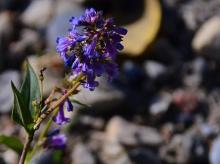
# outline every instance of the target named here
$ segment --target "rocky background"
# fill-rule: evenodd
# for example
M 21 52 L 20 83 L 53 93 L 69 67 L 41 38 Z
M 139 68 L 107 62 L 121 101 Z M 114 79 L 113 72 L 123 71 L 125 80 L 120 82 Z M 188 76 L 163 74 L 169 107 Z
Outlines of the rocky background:
M 68 137 L 68 143 L 65 152 L 53 151 L 47 151 L 39 154 L 33 162 L 38 164 L 51 163 L 56 163 L 93 164 L 99 163 L 108 164 L 182 164 L 207 163 L 220 164 L 220 130 L 220 33 L 220 0 L 141 0 L 137 1 L 127 0 L 118 1 L 112 0 L 0 0 L 0 134 L 18 136 L 24 141 L 24 132 L 10 120 L 10 115 L 13 99 L 10 83 L 11 80 L 19 87 L 23 76 L 23 69 L 22 64 L 27 57 L 37 72 L 43 66 L 47 67 L 45 83 L 45 97 L 53 86 L 59 84 L 64 76 L 64 68 L 61 61 L 55 51 L 55 41 L 58 36 L 63 36 L 68 30 L 68 21 L 71 16 L 80 16 L 86 7 L 93 7 L 103 10 L 106 16 L 114 16 L 118 24 L 128 28 L 128 35 L 125 39 L 125 51 L 119 56 L 120 70 L 119 76 L 110 84 L 101 79 L 101 85 L 94 93 L 83 90 L 76 96 L 78 100 L 88 105 L 88 107 L 77 106 L 72 116 L 72 124 L 64 129 Z M 16 164 L 18 160 L 16 153 L 0 145 L 0 164 Z

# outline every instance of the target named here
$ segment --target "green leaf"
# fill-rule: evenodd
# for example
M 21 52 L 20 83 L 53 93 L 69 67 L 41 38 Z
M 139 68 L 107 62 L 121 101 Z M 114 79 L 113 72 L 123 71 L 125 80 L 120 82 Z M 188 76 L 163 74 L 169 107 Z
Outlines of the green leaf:
M 32 119 L 30 111 L 27 108 L 24 101 L 23 97 L 19 91 L 17 89 L 13 83 L 12 81 L 11 83 L 12 89 L 14 96 L 14 104 L 12 112 L 12 119 L 16 122 L 24 127 L 29 134 L 33 133 L 32 132 L 33 126 L 33 119 Z
M 26 68 L 26 73 L 24 81 L 21 88 L 20 93 L 14 85 L 12 82 L 12 88 L 14 95 L 14 107 L 12 111 L 12 119 L 19 124 L 24 127 L 29 134 L 32 134 L 33 132 L 34 121 L 35 113 L 36 112 L 33 106 L 33 101 L 34 101 L 40 98 L 40 89 L 37 76 L 36 75 L 33 69 L 29 63 L 27 61 Z
M 4 144 L 6 146 L 10 148 L 19 154 L 22 152 L 23 146 L 23 145 L 17 137 L 10 136 L 0 135 L 0 144 Z
M 37 76 L 36 75 L 32 67 L 27 60 L 26 65 L 26 74 L 25 79 L 22 85 L 21 90 L 21 95 L 23 96 L 26 107 L 30 112 L 31 114 L 32 119 L 34 119 L 35 113 L 36 112 L 33 106 L 33 101 L 34 101 L 40 98 L 41 92 L 40 94 L 40 89 Z
M 15 88 L 16 92 L 17 90 L 14 85 L 13 82 L 11 82 L 12 90 L 14 94 L 14 102 L 12 111 L 12 115 L 11 116 L 13 121 L 14 121 L 19 124 L 23 126 L 24 125 L 23 122 L 22 118 L 20 116 L 21 114 L 19 109 L 20 109 L 19 105 L 20 106 L 18 101 L 17 94 L 15 93 L 13 88 Z

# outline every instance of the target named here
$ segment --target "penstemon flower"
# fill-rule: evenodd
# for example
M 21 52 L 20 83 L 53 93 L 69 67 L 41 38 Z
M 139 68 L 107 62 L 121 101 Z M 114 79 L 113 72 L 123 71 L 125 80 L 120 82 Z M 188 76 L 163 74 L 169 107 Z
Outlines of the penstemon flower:
M 61 125 L 68 123 L 70 120 L 70 118 L 65 117 L 64 113 L 65 113 L 64 111 L 65 109 L 69 112 L 73 111 L 73 106 L 69 98 L 67 98 L 65 102 L 60 104 L 59 106 L 59 110 L 57 114 L 57 116 L 56 114 L 53 118 L 53 120 L 56 124 Z M 63 93 L 63 96 L 66 92 L 65 90 Z
M 57 129 L 53 130 L 49 135 L 48 133 L 47 138 L 44 144 L 45 149 L 46 148 L 53 149 L 63 149 L 65 148 L 67 139 L 65 135 L 63 134 L 59 134 L 60 130 L 61 129 Z
M 53 120 L 56 124 L 61 125 L 68 123 L 70 120 L 69 118 L 65 117 L 64 112 L 64 106 L 62 103 L 59 107 L 59 110 L 56 116 L 53 117 Z
M 57 39 L 57 44 L 56 49 L 66 66 L 71 69 L 70 79 L 72 79 L 68 88 L 54 87 L 50 94 L 46 100 L 43 99 L 43 82 L 44 78 L 43 74 L 44 68 L 40 71 L 39 80 L 40 78 L 40 86 L 38 83 L 38 79 L 31 65 L 27 61 L 27 69 L 25 79 L 20 90 L 18 90 L 12 82 L 12 88 L 14 95 L 14 106 L 12 112 L 12 119 L 25 128 L 27 134 L 27 138 L 23 147 L 19 140 L 15 142 L 19 142 L 22 152 L 17 149 L 21 156 L 19 164 L 23 164 L 26 160 L 28 164 L 31 159 L 41 147 L 56 149 L 64 149 L 66 144 L 67 139 L 64 134 L 59 134 L 59 130 L 55 130 L 50 134 L 47 133 L 51 129 L 51 125 L 54 121 L 61 129 L 61 126 L 69 122 L 71 119 L 65 116 L 65 111 L 69 112 L 73 111 L 74 108 L 69 98 L 71 96 L 78 92 L 77 88 L 81 85 L 86 88 L 92 91 L 100 84 L 96 81 L 96 77 L 107 75 L 110 81 L 117 74 L 118 68 L 116 61 L 117 52 L 123 49 L 123 45 L 121 43 L 123 36 L 127 33 L 126 29 L 116 26 L 112 18 L 104 19 L 102 12 L 96 11 L 92 8 L 86 10 L 82 16 L 78 18 L 72 17 L 70 21 L 71 28 L 70 28 L 68 36 Z M 39 135 L 38 139 L 29 153 L 27 160 L 26 156 L 30 150 L 31 143 L 35 137 L 35 133 L 39 128 L 41 124 L 46 118 L 49 118 L 44 130 Z M 57 98 L 57 92 L 61 96 Z
M 48 141 L 49 145 L 48 143 L 48 148 L 59 149 L 64 149 L 66 145 L 66 141 L 67 139 L 65 135 L 64 134 L 60 134 L 58 135 L 52 136 L 51 139 L 50 137 Z
M 87 79 L 81 84 L 90 90 L 94 90 L 98 86 L 98 82 L 94 80 L 98 76 L 102 76 L 103 74 L 107 74 L 109 79 L 113 78 L 117 72 L 117 65 L 115 61 L 118 51 L 123 49 L 123 47 L 120 42 L 121 42 L 123 37 L 127 32 L 124 28 L 118 27 L 114 24 L 113 18 L 108 19 L 104 19 L 101 12 L 97 12 L 92 8 L 86 10 L 84 15 L 78 18 L 72 17 L 70 20 L 71 28 L 67 37 L 57 39 L 57 51 L 60 55 L 64 62 L 66 66 L 71 68 L 73 74 L 76 78 L 79 74 L 83 74 Z M 59 126 L 67 123 L 71 120 L 63 115 L 66 106 L 68 112 L 72 111 L 73 107 L 68 97 L 65 102 L 60 104 L 58 114 L 52 118 Z M 61 136 L 55 136 L 49 140 L 51 140 L 51 146 L 54 140 L 54 145 L 61 144 L 62 146 L 64 135 Z
M 110 80 L 116 75 L 117 71 L 117 65 L 115 61 L 116 55 L 118 51 L 123 49 L 121 42 L 123 37 L 127 32 L 127 30 L 123 28 L 116 26 L 112 18 L 104 19 L 101 12 L 97 12 L 92 8 L 86 10 L 84 15 L 78 18 L 72 17 L 70 20 L 71 28 L 67 37 L 57 39 L 57 49 L 66 66 L 72 68 L 72 73 L 75 77 L 81 73 L 87 77 L 83 85 L 86 88 L 93 90 L 98 86 L 98 82 L 94 80 L 98 76 L 102 76 L 103 74 L 107 74 Z

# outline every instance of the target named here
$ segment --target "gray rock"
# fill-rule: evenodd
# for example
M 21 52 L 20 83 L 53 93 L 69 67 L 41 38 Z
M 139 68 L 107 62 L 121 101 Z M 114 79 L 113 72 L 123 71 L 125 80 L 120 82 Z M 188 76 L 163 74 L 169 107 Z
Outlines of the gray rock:
M 189 156 L 190 149 L 189 148 L 191 144 L 191 140 L 190 138 L 185 136 L 185 137 L 180 135 L 176 135 L 172 138 L 171 142 L 166 145 L 163 145 L 160 149 L 160 158 L 167 162 L 168 163 L 187 163 Z M 176 152 L 173 154 L 169 152 L 171 152 Z
M 62 37 L 67 35 L 68 31 L 68 29 L 70 29 L 69 19 L 73 16 L 76 17 L 81 16 L 84 11 L 84 9 L 76 3 L 72 3 L 67 1 L 63 1 L 65 2 L 64 4 L 62 0 L 61 2 L 60 0 L 57 6 L 57 10 L 55 11 L 55 15 L 54 17 L 49 24 L 47 30 L 47 41 L 50 48 L 54 48 L 55 46 L 57 37 Z
M 102 147 L 100 157 L 103 163 L 108 164 L 130 164 L 132 163 L 129 158 L 124 148 L 119 144 L 115 142 L 105 142 Z
M 219 164 L 220 162 L 220 158 L 219 154 L 220 148 L 220 136 L 217 138 L 216 138 L 212 144 L 211 149 L 209 155 L 209 157 L 210 163 L 215 164 Z
M 39 50 L 41 46 L 41 41 L 39 36 L 38 33 L 33 30 L 25 29 L 21 31 L 21 35 L 20 39 L 16 42 L 12 43 L 9 48 L 12 54 L 25 54 L 25 52 L 26 50 L 35 52 Z
M 183 80 L 185 85 L 185 86 L 194 88 L 199 86 L 202 80 L 202 78 L 200 74 L 192 74 L 188 75 L 185 75 Z
M 192 44 L 193 49 L 199 54 L 207 56 L 208 58 L 220 60 L 219 54 L 220 50 L 220 28 L 220 17 L 216 17 L 213 17 L 206 21 L 197 32 L 193 39 Z
M 179 9 L 180 14 L 185 22 L 186 26 L 191 30 L 195 30 L 204 22 L 211 17 L 220 13 L 219 9 L 220 7 L 220 1 L 218 0 L 206 1 L 208 0 L 198 0 L 194 1 L 188 1 L 183 5 L 181 6 L 180 11 Z
M 95 159 L 90 150 L 87 146 L 81 143 L 77 143 L 74 148 L 72 155 L 72 163 L 77 164 L 94 164 L 96 163 Z
M 104 77 L 103 78 L 99 78 L 96 80 L 98 80 L 100 85 L 93 91 L 92 92 L 82 87 L 80 88 L 80 92 L 76 95 L 73 97 L 77 100 L 78 100 L 84 104 L 85 104 L 95 109 L 96 110 L 90 111 L 97 114 L 103 113 L 107 113 L 116 109 L 121 106 L 122 103 L 123 105 L 125 98 L 125 93 L 121 91 L 116 89 L 110 85 Z
M 56 4 L 53 0 L 34 0 L 36 1 L 32 1 L 32 2 L 24 12 L 22 13 L 21 18 L 22 22 L 29 26 L 39 28 L 45 28 L 50 20 L 53 14 L 54 8 Z
M 11 89 L 11 81 L 18 87 L 20 83 L 20 76 L 19 72 L 11 70 L 7 70 L 9 71 L 6 71 L 1 74 L 0 75 L 0 84 L 1 88 L 0 101 L 1 106 L 0 107 L 0 113 L 5 113 L 10 112 L 13 102 L 13 93 Z
M 117 142 L 125 145 L 132 146 L 148 145 L 149 146 L 158 146 L 162 141 L 161 137 L 157 130 L 153 128 L 139 125 L 131 123 L 121 118 L 116 116 L 111 119 L 107 125 L 106 130 L 107 140 L 114 142 Z
M 156 78 L 157 77 L 163 73 L 166 72 L 167 68 L 163 65 L 157 62 L 151 61 L 146 61 L 144 65 L 145 71 L 148 76 L 152 78 Z

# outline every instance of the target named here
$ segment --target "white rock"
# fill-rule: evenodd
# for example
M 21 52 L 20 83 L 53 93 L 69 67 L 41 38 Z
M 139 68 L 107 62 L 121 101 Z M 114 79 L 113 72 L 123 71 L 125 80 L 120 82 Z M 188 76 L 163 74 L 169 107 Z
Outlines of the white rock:
M 79 144 L 75 145 L 74 150 L 72 154 L 72 164 L 95 164 L 95 160 L 89 148 L 85 145 L 81 143 L 77 143 Z
M 200 54 L 205 55 L 210 58 L 216 59 L 220 59 L 220 21 L 220 17 L 216 17 L 218 16 L 211 18 L 203 24 L 194 37 L 192 42 L 192 46 L 195 51 Z
M 145 70 L 146 74 L 152 78 L 154 78 L 158 77 L 158 76 L 166 71 L 166 67 L 161 64 L 157 62 L 151 61 L 147 61 L 144 65 Z
M 105 142 L 103 145 L 102 149 L 101 150 L 101 157 L 100 157 L 103 163 L 108 164 L 131 164 L 131 162 L 125 150 L 119 143 L 113 142 Z
M 113 142 L 117 142 L 125 145 L 132 146 L 148 145 L 153 146 L 158 146 L 162 141 L 161 137 L 157 130 L 153 128 L 145 126 L 143 126 L 131 123 L 121 118 L 116 116 L 117 117 L 113 117 L 109 122 L 106 128 L 107 140 Z

